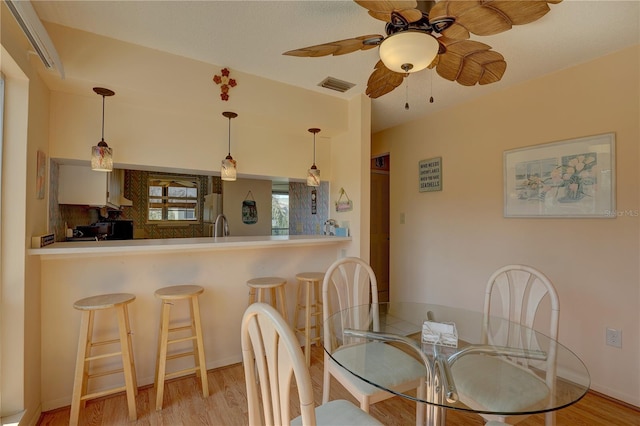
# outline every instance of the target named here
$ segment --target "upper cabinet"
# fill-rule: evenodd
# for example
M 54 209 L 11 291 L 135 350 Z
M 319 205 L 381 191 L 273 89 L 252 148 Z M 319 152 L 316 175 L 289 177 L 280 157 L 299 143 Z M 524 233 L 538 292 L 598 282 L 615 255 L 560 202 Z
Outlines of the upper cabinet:
M 93 171 L 89 166 L 65 165 L 60 165 L 59 172 L 58 204 L 66 204 L 85 205 L 118 208 L 122 206 L 131 206 L 132 202 L 123 197 L 124 170 L 120 169 L 115 169 L 111 172 L 101 172 Z

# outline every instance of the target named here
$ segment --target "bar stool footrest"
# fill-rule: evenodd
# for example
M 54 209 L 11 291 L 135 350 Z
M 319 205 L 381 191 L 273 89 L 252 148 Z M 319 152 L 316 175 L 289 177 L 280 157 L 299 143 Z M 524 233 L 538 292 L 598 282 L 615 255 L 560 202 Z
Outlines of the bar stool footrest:
M 166 380 L 167 379 L 184 376 L 189 373 L 194 373 L 198 371 L 199 371 L 199 367 L 193 367 L 191 368 L 185 369 L 174 372 L 168 373 L 165 376 Z
M 192 351 L 190 352 L 184 352 L 172 354 L 167 354 L 166 359 L 167 361 L 184 357 L 189 356 L 194 356 L 197 354 L 196 353 Z
M 94 347 L 108 345 L 113 344 L 120 343 L 120 339 L 119 338 L 116 338 L 107 340 L 100 341 L 96 341 L 90 342 L 91 347 Z
M 192 336 L 181 338 L 170 340 L 167 341 L 167 344 L 171 344 L 183 342 L 188 341 L 196 340 L 197 338 L 197 336 L 193 335 L 195 336 Z
M 86 374 L 89 379 L 93 378 L 102 377 L 107 375 L 124 373 L 124 369 L 123 368 L 119 368 L 119 369 L 110 370 L 101 372 L 90 373 Z
M 168 332 L 173 332 L 189 330 L 193 330 L 193 327 L 190 325 L 186 325 L 182 326 L 178 326 L 174 327 L 168 329 Z
M 90 361 L 98 360 L 116 356 L 122 356 L 122 351 L 118 351 L 120 352 L 116 352 L 105 354 L 103 354 L 91 356 L 85 358 L 85 362 Z
M 110 395 L 117 393 L 124 392 L 126 391 L 126 386 L 123 386 L 119 387 L 102 391 L 84 395 L 80 398 L 81 401 L 85 401 L 91 399 L 97 398 Z

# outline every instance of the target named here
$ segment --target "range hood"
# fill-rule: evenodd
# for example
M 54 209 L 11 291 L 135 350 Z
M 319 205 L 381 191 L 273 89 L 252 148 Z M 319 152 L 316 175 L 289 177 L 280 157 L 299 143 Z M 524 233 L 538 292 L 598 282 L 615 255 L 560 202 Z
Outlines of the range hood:
M 133 204 L 132 200 L 130 200 L 121 195 L 119 198 L 119 204 L 121 207 L 124 206 L 132 206 Z

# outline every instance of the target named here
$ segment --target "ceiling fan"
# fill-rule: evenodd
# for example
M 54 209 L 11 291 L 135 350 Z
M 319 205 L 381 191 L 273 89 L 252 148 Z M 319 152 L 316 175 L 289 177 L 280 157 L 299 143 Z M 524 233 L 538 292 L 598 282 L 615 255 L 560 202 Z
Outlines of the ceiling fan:
M 513 25 L 523 25 L 539 19 L 550 10 L 548 3 L 558 3 L 563 0 L 451 0 L 431 1 L 399 0 L 365 1 L 353 0 L 366 9 L 371 17 L 386 22 L 386 36 L 373 34 L 306 47 L 285 52 L 284 55 L 303 57 L 315 57 L 346 54 L 379 46 L 380 59 L 368 81 L 366 93 L 370 98 L 377 98 L 396 89 L 409 74 L 427 68 L 434 68 L 441 77 L 466 86 L 491 84 L 500 80 L 506 69 L 506 62 L 501 54 L 492 50 L 491 46 L 470 39 L 471 33 L 481 36 L 494 35 L 511 29 Z

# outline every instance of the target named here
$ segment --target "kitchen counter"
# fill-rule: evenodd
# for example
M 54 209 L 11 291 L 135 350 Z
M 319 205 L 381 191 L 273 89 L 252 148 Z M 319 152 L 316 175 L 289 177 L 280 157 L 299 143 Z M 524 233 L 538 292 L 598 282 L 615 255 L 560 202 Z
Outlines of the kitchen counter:
M 157 252 L 184 251 L 198 251 L 263 248 L 289 246 L 322 245 L 351 241 L 351 237 L 342 237 L 319 235 L 294 235 L 290 236 L 243 236 L 188 238 L 116 240 L 60 242 L 40 248 L 28 250 L 28 254 L 41 256 L 46 259 L 54 256 L 69 255 L 98 255 L 147 254 Z
M 289 317 L 293 319 L 298 285 L 295 274 L 305 271 L 324 271 L 338 258 L 351 255 L 354 242 L 351 237 L 308 235 L 304 236 L 272 236 L 165 239 L 145 239 L 55 243 L 39 249 L 29 249 L 29 254 L 40 257 L 42 346 L 50 349 L 42 353 L 42 410 L 46 411 L 70 405 L 81 314 L 72 306 L 76 300 L 100 294 L 125 292 L 134 294 L 137 298 L 129 307 L 138 386 L 153 384 L 161 305 L 154 292 L 161 287 L 185 284 L 201 285 L 205 290 L 199 297 L 207 369 L 228 365 L 242 361 L 240 335 L 241 320 L 248 303 L 247 280 L 263 276 L 278 276 L 288 280 L 285 289 Z M 99 319 L 97 340 L 109 340 L 114 332 L 113 320 Z M 175 318 L 186 318 L 189 308 L 182 304 L 175 307 Z M 92 385 L 99 389 L 111 384 L 108 377 L 98 377 Z M 189 358 L 174 360 L 176 370 L 190 368 Z

